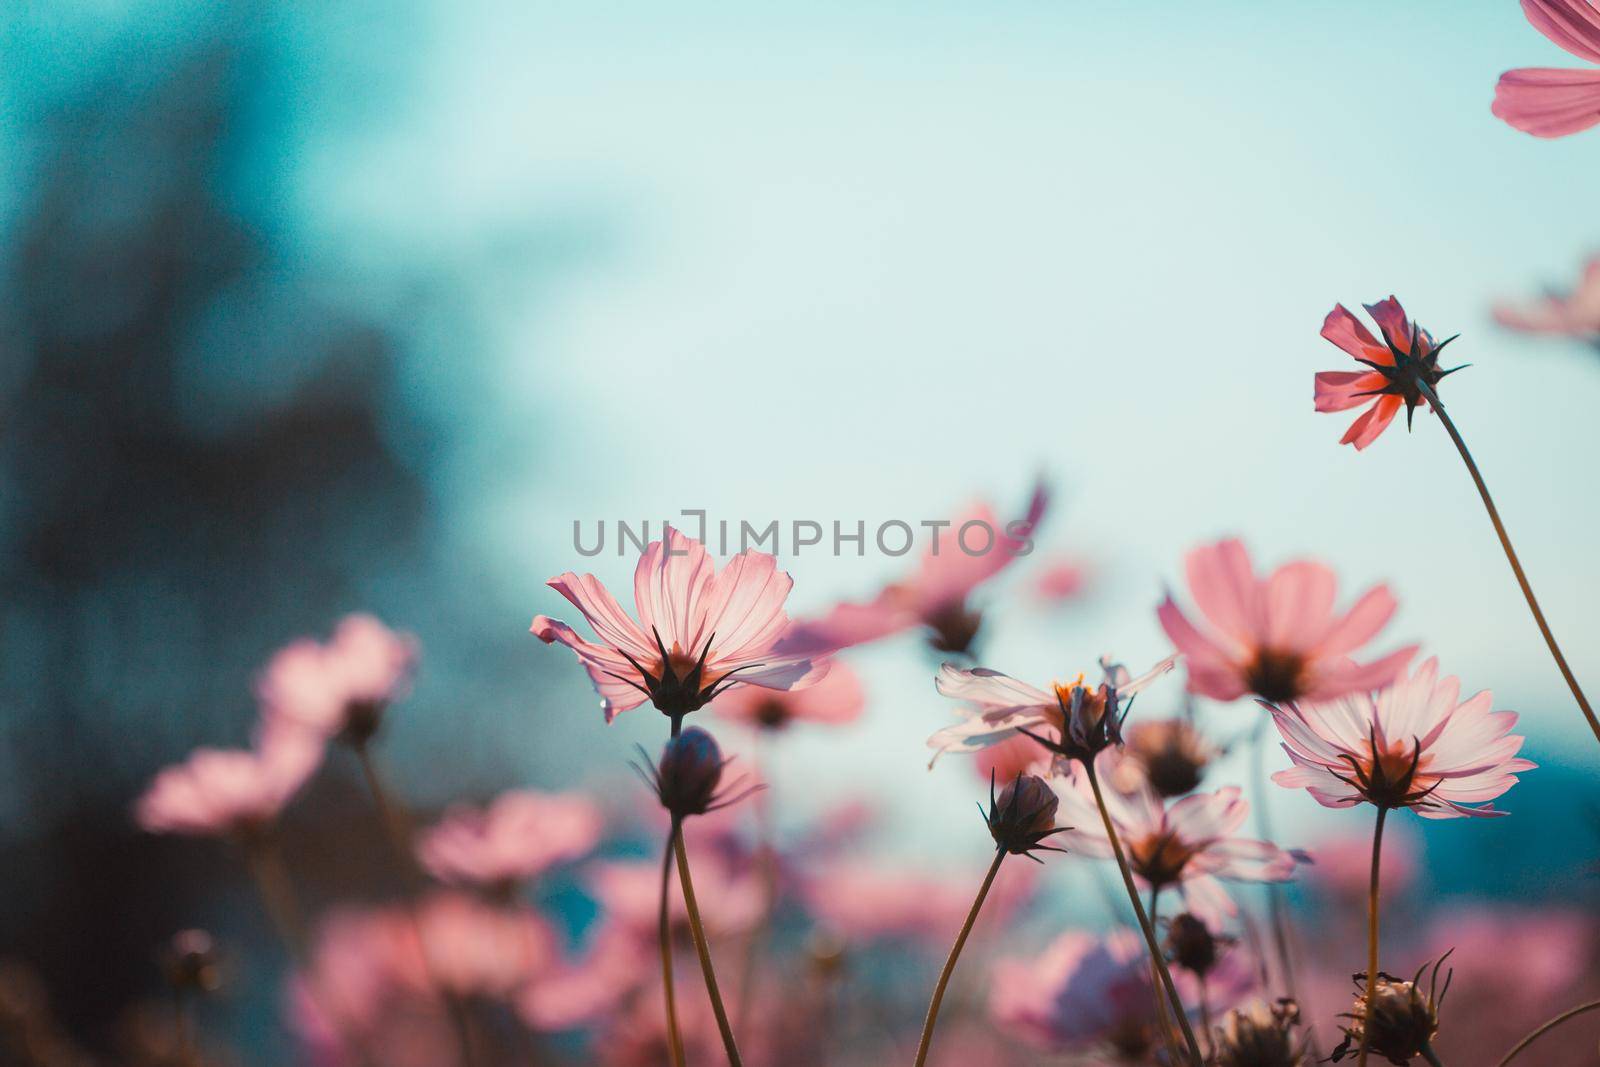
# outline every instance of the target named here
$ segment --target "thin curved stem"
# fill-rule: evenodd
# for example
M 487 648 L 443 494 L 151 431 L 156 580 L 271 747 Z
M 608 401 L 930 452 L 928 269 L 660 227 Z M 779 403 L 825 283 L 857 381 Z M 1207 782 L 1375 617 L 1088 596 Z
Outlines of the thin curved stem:
M 1136 915 L 1148 949 L 1178 1020 L 1194 1067 L 1202 1067 L 1204 1060 L 1183 1006 L 1155 937 L 1154 932 L 1138 893 L 1120 841 L 1107 809 L 1093 761 L 1085 760 L 1081 762 L 1085 768 L 1100 814 L 1128 895 Z
M 970 910 L 948 956 L 934 989 L 922 1031 L 914 1067 L 923 1067 L 930 1049 L 937 1018 L 943 997 L 959 957 L 994 881 L 1002 862 L 1007 854 L 1005 850 L 997 848 L 994 857 Z
M 731 1067 L 742 1067 L 742 1061 L 718 986 L 693 887 L 683 836 L 681 832 L 673 840 L 681 886 L 692 933 L 708 993 L 727 1056 Z
M 1595 1000 L 1577 1006 L 1558 1015 L 1529 1033 L 1500 1060 L 1496 1067 L 1507 1067 L 1513 1059 L 1540 1037 L 1571 1019 L 1591 1011 L 1600 1010 L 1600 1000 Z
M 770 781 L 762 772 L 764 728 L 758 728 L 752 740 L 750 758 L 757 777 L 768 782 L 768 787 L 753 798 L 757 835 L 755 862 L 759 879 L 762 903 L 760 918 L 746 938 L 738 985 L 738 1003 L 736 1007 L 736 1031 L 750 1036 L 750 1020 L 759 974 L 759 964 L 770 940 L 778 894 L 778 869 Z
M 680 827 L 675 819 L 669 832 L 663 855 L 658 920 L 658 926 L 667 1030 L 672 1067 L 684 1067 L 684 1053 L 676 1009 L 669 914 L 669 892 L 673 858 Z
M 1153 959 L 1150 962 L 1150 973 L 1157 1012 L 1158 1025 L 1171 1062 L 1177 1062 L 1181 1057 L 1181 1051 L 1171 1021 L 1171 1009 Z M 1152 927 L 1159 926 L 1159 888 L 1151 885 L 1148 912 Z
M 1431 388 L 1426 396 L 1461 456 L 1476 487 L 1532 615 L 1566 683 L 1571 691 L 1597 740 L 1600 741 L 1600 722 L 1567 662 L 1539 605 L 1484 480 L 1463 439 Z
M 1282 974 L 1285 995 L 1297 1000 L 1296 979 L 1289 934 L 1283 887 L 1280 883 L 1267 883 L 1269 911 L 1275 950 Z M 1270 720 L 1264 715 L 1258 722 L 1252 741 L 1253 776 L 1258 788 L 1255 809 L 1258 835 L 1263 841 L 1274 840 L 1266 801 L 1267 791 L 1267 777 L 1265 769 L 1266 728 Z
M 1419 1051 L 1432 1067 L 1443 1067 L 1443 1065 L 1429 1043 L 1424 1040 Z
M 1388 808 L 1379 805 L 1374 831 L 1368 899 L 1368 963 L 1365 981 L 1362 1039 L 1359 1051 L 1358 1067 L 1366 1067 L 1374 997 L 1373 993 L 1378 977 L 1380 872 L 1382 839 Z

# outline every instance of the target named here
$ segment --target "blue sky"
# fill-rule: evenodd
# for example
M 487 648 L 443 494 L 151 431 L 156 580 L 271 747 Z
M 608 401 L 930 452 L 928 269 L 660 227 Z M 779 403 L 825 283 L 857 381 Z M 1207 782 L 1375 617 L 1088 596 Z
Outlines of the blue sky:
M 473 333 L 427 337 L 409 384 L 467 431 L 444 486 L 457 510 L 449 531 L 463 559 L 499 575 L 508 627 L 560 604 L 542 580 L 572 565 L 571 521 L 662 516 L 693 506 L 735 520 L 935 517 L 982 493 L 1013 509 L 1042 469 L 1060 489 L 1044 546 L 1091 556 L 1101 567 L 1092 600 L 1075 616 L 1001 612 L 990 640 L 992 666 L 1041 680 L 1078 671 L 1107 649 L 1138 665 L 1167 651 L 1151 610 L 1189 545 L 1226 534 L 1242 534 L 1264 562 L 1308 553 L 1334 562 L 1352 590 L 1387 579 L 1403 601 L 1391 638 L 1420 640 L 1466 683 L 1525 713 L 1539 759 L 1586 766 L 1582 727 L 1528 619 L 1464 471 L 1429 417 L 1358 455 L 1335 444 L 1347 420 L 1311 412 L 1311 374 L 1345 363 L 1316 333 L 1327 308 L 1394 294 L 1474 367 L 1450 380 L 1446 400 L 1478 455 L 1578 674 L 1600 689 L 1592 457 L 1600 444 L 1600 363 L 1579 348 L 1506 336 L 1489 321 L 1489 303 L 1568 279 L 1597 241 L 1591 214 L 1600 133 L 1545 143 L 1504 128 L 1487 111 L 1497 73 L 1515 65 L 1579 65 L 1527 26 L 1515 1 L 1404 4 L 776 4 L 730 12 L 724 5 L 464 3 L 320 14 L 300 72 L 276 89 L 298 123 L 292 182 L 282 206 L 307 246 L 361 265 L 400 255 L 470 264 Z M 922 738 L 945 720 L 927 658 L 909 640 L 861 657 L 876 704 L 872 720 L 846 743 L 799 737 L 780 771 L 841 789 L 868 780 L 900 790 L 906 810 L 967 812 L 967 792 L 922 772 Z M 555 688 L 505 712 L 537 775 L 571 779 L 569 755 L 657 737 L 660 723 L 642 714 L 605 731 L 574 664 L 530 646 Z M 788 560 L 802 611 L 869 591 L 904 562 L 817 556 Z M 498 270 L 483 250 L 535 239 L 558 250 L 549 271 Z M 625 579 L 630 562 L 595 561 L 602 578 Z

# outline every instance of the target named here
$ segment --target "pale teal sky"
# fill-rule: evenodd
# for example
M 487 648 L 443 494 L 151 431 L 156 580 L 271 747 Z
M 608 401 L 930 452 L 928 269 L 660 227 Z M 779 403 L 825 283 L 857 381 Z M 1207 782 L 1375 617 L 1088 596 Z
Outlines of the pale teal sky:
M 555 287 L 495 283 L 483 294 L 488 351 L 439 349 L 438 360 L 468 359 L 496 393 L 460 463 L 461 548 L 505 575 L 509 625 L 560 603 L 540 582 L 578 561 L 568 549 L 572 519 L 660 516 L 695 506 L 734 520 L 931 518 L 982 491 L 1015 508 L 1037 469 L 1052 471 L 1062 491 L 1043 540 L 1101 562 L 1092 613 L 1051 621 L 1019 611 L 996 620 L 990 665 L 1040 680 L 1079 669 L 1109 649 L 1138 665 L 1167 651 L 1151 610 L 1188 545 L 1231 532 L 1245 536 L 1264 562 L 1307 553 L 1335 562 L 1351 587 L 1388 579 L 1403 600 L 1392 639 L 1420 639 L 1466 682 L 1525 712 L 1541 758 L 1583 761 L 1580 723 L 1527 616 L 1464 471 L 1431 418 L 1359 455 L 1335 444 L 1348 419 L 1311 412 L 1311 374 L 1346 364 L 1316 333 L 1326 310 L 1395 293 L 1435 334 L 1463 333 L 1454 353 L 1475 366 L 1450 380 L 1446 398 L 1482 464 L 1578 673 L 1600 688 L 1593 456 L 1600 450 L 1600 363 L 1579 348 L 1506 336 L 1489 321 L 1490 301 L 1566 280 L 1600 239 L 1593 213 L 1600 131 L 1552 144 L 1510 131 L 1487 111 L 1497 73 L 1515 65 L 1579 65 L 1527 26 L 1515 0 L 1405 4 L 794 4 L 731 12 L 715 4 L 444 4 L 414 25 L 413 88 L 350 136 L 308 141 L 302 196 L 332 242 L 370 237 L 439 249 L 515 220 L 568 219 L 600 245 Z M 922 739 L 945 715 L 921 651 L 908 640 L 862 657 L 877 709 L 847 744 L 800 738 L 786 771 L 836 788 L 869 775 L 905 790 L 908 810 L 965 811 L 971 797 L 921 773 Z M 526 713 L 562 725 L 556 751 L 654 738 L 660 724 L 645 715 L 603 731 L 574 664 L 569 687 Z M 815 557 L 789 561 L 803 609 L 868 590 L 904 563 Z M 602 578 L 625 579 L 632 562 L 595 561 Z

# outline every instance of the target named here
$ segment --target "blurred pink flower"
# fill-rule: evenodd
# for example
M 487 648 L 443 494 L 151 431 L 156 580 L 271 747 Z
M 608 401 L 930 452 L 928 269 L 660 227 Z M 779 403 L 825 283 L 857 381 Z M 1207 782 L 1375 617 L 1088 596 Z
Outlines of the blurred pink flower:
M 1303 856 L 1283 850 L 1268 842 L 1234 836 L 1244 822 L 1250 806 L 1237 787 L 1192 794 L 1169 805 L 1142 779 L 1130 793 L 1102 788 L 1106 806 L 1134 875 L 1149 887 L 1180 889 L 1186 909 L 1214 926 L 1238 910 L 1217 879 L 1253 882 L 1282 882 L 1290 880 Z M 1059 825 L 1075 827 L 1059 839 L 1067 849 L 1102 858 L 1114 857 L 1086 770 L 1076 762 L 1060 766 L 1053 783 L 1062 801 L 1057 817 Z M 1095 766 L 1102 782 L 1122 781 L 1116 769 L 1125 757 L 1113 749 L 1100 755 Z
M 1087 570 L 1082 562 L 1074 559 L 1055 559 L 1033 576 L 1033 588 L 1035 596 L 1045 603 L 1056 604 L 1076 598 L 1083 590 L 1087 580 Z
M 457 1063 L 457 1044 L 440 991 L 465 1000 L 487 999 L 512 1005 L 555 977 L 556 935 L 542 917 L 526 907 L 500 907 L 457 892 L 439 892 L 424 899 L 412 910 L 402 905 L 335 911 L 320 924 L 309 968 L 289 984 L 290 1023 L 317 1063 L 360 1063 L 368 1055 L 383 1063 L 435 1067 Z
M 657 941 L 638 930 L 608 919 L 598 924 L 581 956 L 570 960 L 563 960 L 524 989 L 517 1002 L 518 1014 L 530 1028 L 543 1032 L 565 1031 L 590 1026 L 612 1014 L 617 1007 L 658 975 Z M 659 1015 L 661 1001 L 659 995 L 651 1002 Z
M 580 858 L 597 846 L 604 823 L 593 801 L 577 793 L 553 794 L 514 789 L 499 796 L 485 810 L 456 805 L 447 811 L 441 822 L 421 835 L 417 845 L 418 858 L 427 871 L 446 883 L 502 890 L 536 877 L 553 866 Z
M 754 864 L 745 859 L 735 859 L 716 849 L 697 848 L 692 841 L 688 843 L 693 869 L 695 894 L 707 929 L 715 933 L 737 933 L 749 930 L 763 917 L 766 905 L 766 889 Z M 609 917 L 653 942 L 656 937 L 660 888 L 660 859 L 653 858 L 635 861 L 612 860 L 591 864 L 586 871 L 589 890 Z M 669 887 L 669 913 L 675 923 L 685 924 L 687 914 L 676 879 Z
M 955 653 L 966 653 L 977 633 L 980 617 L 968 604 L 972 592 L 1032 548 L 1030 539 L 1046 509 L 1049 495 L 1042 483 L 1035 488 L 1025 517 L 1001 526 L 989 504 L 979 502 L 939 532 L 910 578 L 886 587 L 867 603 L 840 603 L 821 619 L 798 621 L 779 647 L 795 654 L 814 655 L 870 642 L 918 627 L 929 627 L 935 649 Z M 961 533 L 968 528 L 988 530 L 981 545 L 973 545 L 974 535 Z
M 795 722 L 840 725 L 855 721 L 865 708 L 865 696 L 860 680 L 854 672 L 841 663 L 834 663 L 824 678 L 816 684 L 803 689 L 782 691 L 746 687 L 735 689 L 718 696 L 711 705 L 713 711 L 725 718 L 765 729 L 780 730 Z
M 405 695 L 417 657 L 417 642 L 411 635 L 396 633 L 370 614 L 351 614 L 340 621 L 327 645 L 306 637 L 292 642 L 275 654 L 257 680 L 257 694 L 266 718 L 289 720 L 310 728 L 329 739 L 340 737 L 362 743 L 375 732 L 389 703 Z
M 1343 902 L 1364 905 L 1369 890 L 1372 843 L 1371 833 L 1359 834 L 1336 833 L 1322 838 L 1308 851 L 1313 860 L 1309 880 Z M 1418 873 L 1417 842 L 1399 826 L 1386 829 L 1380 871 L 1380 888 L 1382 896 L 1392 899 L 1412 886 Z
M 1496 321 L 1507 328 L 1530 333 L 1554 334 L 1593 341 L 1600 337 L 1600 256 L 1590 258 L 1576 287 L 1566 294 L 1553 293 L 1532 304 L 1499 303 L 1493 308 Z
M 1231 539 L 1192 550 L 1184 559 L 1190 593 L 1211 630 L 1203 633 L 1180 611 L 1170 593 L 1157 610 L 1161 625 L 1187 662 L 1189 691 L 1226 702 L 1253 693 L 1266 700 L 1326 699 L 1387 684 L 1417 652 L 1414 644 L 1369 663 L 1358 663 L 1348 657 L 1382 631 L 1397 607 L 1386 585 L 1373 586 L 1342 616 L 1334 608 L 1338 580 L 1331 568 L 1308 560 L 1284 564 L 1264 578 L 1256 578 L 1247 550 L 1239 540 Z
M 892 864 L 861 859 L 845 859 L 830 863 L 802 880 L 801 893 L 809 913 L 833 933 L 851 942 L 920 941 L 941 945 L 955 935 L 970 908 L 976 887 L 957 877 L 918 870 L 903 863 Z M 991 930 L 1001 927 L 1030 897 L 1036 884 L 1036 874 L 1030 864 L 1016 863 L 1002 865 L 984 909 L 984 926 Z
M 1149 961 L 1141 937 L 1129 929 L 1118 929 L 1101 938 L 1077 929 L 1060 935 L 1032 960 L 1003 959 L 994 965 L 991 978 L 990 1016 L 1002 1032 L 1013 1033 L 1049 1052 L 1100 1056 L 1105 1063 L 1145 1064 L 1162 1043 Z
M 1444 377 L 1458 369 L 1439 370 L 1438 355 L 1454 338 L 1437 343 L 1428 332 L 1410 320 L 1393 295 L 1380 302 L 1364 306 L 1383 332 L 1381 342 L 1342 305 L 1336 305 L 1326 316 L 1320 335 L 1370 369 L 1352 372 L 1332 371 L 1315 374 L 1315 411 L 1338 412 L 1369 403 L 1367 410 L 1352 423 L 1340 442 L 1362 450 L 1378 438 L 1403 406 L 1408 412 L 1408 428 L 1417 405 L 1427 402 L 1427 395 Z
M 1166 658 L 1138 678 L 1130 678 L 1126 669 L 1102 656 L 1104 681 L 1097 692 L 1087 689 L 1081 674 L 1070 684 L 1054 683 L 1048 692 L 986 667 L 962 668 L 946 662 L 935 678 L 937 692 L 965 705 L 957 710 L 962 720 L 933 734 L 927 743 L 937 756 L 945 752 L 973 752 L 1029 733 L 1052 734 L 1066 746 L 1094 747 L 1093 734 L 1117 740 L 1118 708 L 1110 705 L 1140 692 L 1173 668 L 1177 657 Z
M 321 740 L 300 729 L 264 729 L 254 750 L 197 749 L 183 762 L 160 771 L 134 806 L 137 823 L 149 832 L 200 835 L 252 834 L 270 824 L 318 766 L 322 753 Z
M 1501 74 L 1491 109 L 1493 114 L 1518 130 L 1543 138 L 1556 138 L 1585 130 L 1600 121 L 1600 71 L 1553 68 L 1520 68 Z M 1600 8 L 1591 0 L 1522 0 L 1523 13 L 1537 30 L 1568 53 L 1592 63 L 1600 63 Z
M 1051 754 L 1034 740 L 1021 734 L 1013 736 L 983 748 L 976 753 L 973 764 L 982 780 L 1005 784 L 1021 775 L 1031 773 L 1047 777 L 1052 758 Z
M 664 540 L 650 542 L 635 568 L 634 595 L 639 622 L 629 617 L 606 587 L 591 574 L 564 573 L 546 583 L 577 607 L 601 641 L 587 642 L 565 623 L 540 614 L 533 621 L 531 631 L 545 643 L 561 643 L 575 652 L 598 690 L 606 721 L 649 700 L 665 714 L 678 718 L 699 708 L 724 691 L 743 684 L 773 690 L 801 688 L 819 681 L 829 668 L 826 659 L 776 652 L 775 645 L 790 625 L 783 606 L 793 582 L 787 573 L 777 570 L 774 556 L 750 550 L 733 557 L 719 574 L 702 544 L 668 525 Z
M 1516 756 L 1525 739 L 1509 732 L 1517 722 L 1516 713 L 1492 711 L 1492 694 L 1485 690 L 1459 704 L 1460 682 L 1455 676 L 1439 678 L 1437 659 L 1429 658 L 1410 677 L 1402 676 L 1376 696 L 1358 692 L 1332 701 L 1268 706 L 1294 767 L 1273 774 L 1274 781 L 1288 788 L 1306 788 L 1319 803 L 1332 808 L 1353 806 L 1364 801 L 1388 808 L 1409 807 L 1425 818 L 1504 815 L 1488 803 L 1516 784 L 1516 774 L 1536 765 Z

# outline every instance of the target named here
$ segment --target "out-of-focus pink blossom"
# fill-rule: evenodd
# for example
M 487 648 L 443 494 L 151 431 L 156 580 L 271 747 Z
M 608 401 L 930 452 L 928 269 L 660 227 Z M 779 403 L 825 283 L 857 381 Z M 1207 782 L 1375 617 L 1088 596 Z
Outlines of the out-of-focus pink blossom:
M 1008 783 L 1020 775 L 1029 773 L 1047 775 L 1052 755 L 1033 739 L 1020 734 L 1011 737 L 981 749 L 976 754 L 973 763 L 982 780 Z
M 327 738 L 344 737 L 358 742 L 366 740 L 377 728 L 388 705 L 406 693 L 417 657 L 417 641 L 410 635 L 393 632 L 372 615 L 352 614 L 341 620 L 326 645 L 307 637 L 294 641 L 275 654 L 257 680 L 257 693 L 265 717 L 289 720 L 311 728 Z
M 1439 677 L 1437 659 L 1429 658 L 1409 677 L 1403 676 L 1379 694 L 1358 693 L 1322 703 L 1298 703 L 1269 707 L 1294 767 L 1273 774 L 1274 781 L 1288 788 L 1305 788 L 1320 804 L 1338 809 L 1366 801 L 1384 807 L 1409 807 L 1425 818 L 1504 815 L 1489 803 L 1516 784 L 1517 774 L 1536 765 L 1516 756 L 1525 739 L 1510 733 L 1518 719 L 1514 712 L 1494 712 L 1489 690 L 1460 703 L 1460 681 L 1454 676 Z
M 547 583 L 580 610 L 600 641 L 586 641 L 565 623 L 540 614 L 533 621 L 531 631 L 545 643 L 561 643 L 576 653 L 596 689 L 607 721 L 649 700 L 665 714 L 678 718 L 699 708 L 725 690 L 744 685 L 770 690 L 789 690 L 813 684 L 826 675 L 828 660 L 814 655 L 781 653 L 774 647 L 790 625 L 783 606 L 793 582 L 787 573 L 777 570 L 775 557 L 751 549 L 732 558 L 719 573 L 702 543 L 668 526 L 663 540 L 650 542 L 635 569 L 634 596 L 638 622 L 627 615 L 611 592 L 592 574 L 563 573 Z
M 1119 710 L 1113 704 L 1139 693 L 1174 667 L 1176 657 L 1168 657 L 1137 678 L 1131 678 L 1125 669 L 1104 657 L 1100 661 L 1106 678 L 1096 692 L 1085 686 L 1081 674 L 1070 684 L 1054 683 L 1049 692 L 983 666 L 969 669 L 945 663 L 936 677 L 937 692 L 961 703 L 960 721 L 933 734 L 926 744 L 938 754 L 946 752 L 973 752 L 1020 736 L 1049 734 L 1066 749 L 1096 748 L 1096 744 L 1118 741 Z
M 900 864 L 850 859 L 834 862 L 802 880 L 801 893 L 811 915 L 836 934 L 854 943 L 896 940 L 942 943 L 955 935 L 970 908 L 977 883 L 967 884 L 952 876 L 938 876 Z M 1035 870 L 1028 863 L 1003 864 L 983 910 L 984 925 L 990 929 L 1001 927 L 1031 895 L 1036 883 Z
M 1372 834 L 1352 834 L 1338 833 L 1321 839 L 1308 850 L 1313 860 L 1309 880 L 1313 885 L 1323 888 L 1333 897 L 1348 904 L 1364 903 L 1369 892 Z M 1415 881 L 1418 872 L 1417 841 L 1398 826 L 1386 830 L 1383 842 L 1383 853 L 1380 868 L 1380 892 L 1383 897 L 1391 899 L 1409 889 Z
M 714 933 L 730 934 L 749 930 L 763 917 L 766 905 L 766 889 L 753 863 L 737 861 L 718 851 L 696 847 L 688 843 L 693 872 L 695 893 L 706 928 Z M 653 940 L 657 930 L 660 887 L 660 858 L 637 861 L 606 861 L 588 865 L 587 878 L 590 891 L 611 918 Z M 674 922 L 684 923 L 688 916 L 675 878 L 669 885 L 669 913 Z
M 622 1002 L 637 994 L 643 985 L 659 975 L 658 943 L 644 931 L 607 919 L 598 924 L 581 956 L 562 961 L 534 980 L 518 997 L 517 1006 L 521 1018 L 532 1029 L 543 1032 L 566 1031 L 590 1026 L 614 1013 Z M 661 1002 L 659 994 L 654 1002 L 659 1010 Z
M 1302 857 L 1264 841 L 1234 836 L 1245 821 L 1249 806 L 1236 787 L 1189 795 L 1168 805 L 1142 780 L 1131 793 L 1102 788 L 1107 808 L 1132 871 L 1144 884 L 1157 888 L 1179 888 L 1186 909 L 1214 926 L 1238 911 L 1218 879 L 1253 882 L 1283 882 L 1291 879 Z M 1109 859 L 1113 854 L 1085 767 L 1075 763 L 1061 767 L 1053 783 L 1062 801 L 1057 817 L 1059 824 L 1075 827 L 1060 839 L 1069 850 Z M 1099 757 L 1095 766 L 1102 782 L 1116 781 L 1120 754 L 1110 749 Z
M 843 663 L 834 663 L 824 678 L 816 684 L 803 689 L 780 691 L 749 687 L 734 689 L 717 697 L 711 706 L 713 711 L 725 718 L 764 729 L 780 730 L 795 722 L 834 725 L 848 724 L 858 719 L 865 707 L 865 694 L 858 676 Z
M 1082 593 L 1087 581 L 1087 569 L 1082 562 L 1074 559 L 1055 559 L 1033 576 L 1033 593 L 1041 601 L 1048 604 L 1059 604 L 1076 598 Z
M 557 957 L 555 932 L 543 918 L 527 907 L 492 905 L 472 896 L 454 892 L 438 892 L 425 899 L 416 910 L 415 919 L 431 981 L 444 991 L 466 997 L 484 997 L 508 1001 L 554 963 Z
M 1001 1032 L 1014 1034 L 1049 1052 L 1100 1056 L 1099 1062 L 1111 1064 L 1144 1064 L 1161 1045 L 1161 1031 L 1148 957 L 1141 936 L 1122 928 L 1101 938 L 1084 931 L 1070 931 L 1059 936 L 1032 960 L 1005 959 L 994 964 L 990 990 L 990 1016 Z
M 1585 130 L 1600 122 L 1600 70 L 1549 68 L 1521 68 L 1505 72 L 1500 77 L 1491 109 L 1493 114 L 1518 130 L 1543 138 L 1556 138 Z M 1522 0 L 1523 13 L 1537 30 L 1568 53 L 1591 63 L 1600 63 L 1600 8 L 1591 0 Z
M 1410 646 L 1368 663 L 1358 663 L 1349 657 L 1383 630 L 1396 609 L 1396 601 L 1385 585 L 1370 588 L 1343 614 L 1335 610 L 1337 579 L 1332 569 L 1310 560 L 1283 564 L 1265 578 L 1256 578 L 1247 550 L 1240 541 L 1231 539 L 1190 551 L 1185 560 L 1189 591 L 1210 629 L 1202 631 L 1181 612 L 1170 594 L 1157 610 L 1161 624 L 1187 663 L 1189 691 L 1226 702 L 1253 693 L 1265 700 L 1327 699 L 1388 684 L 1414 655 L 1417 646 Z
M 1600 337 L 1600 256 L 1590 258 L 1576 287 L 1566 293 L 1551 293 L 1534 303 L 1500 303 L 1494 307 L 1494 317 L 1502 326 L 1522 332 L 1566 336 L 1593 342 Z
M 270 729 L 263 731 L 254 750 L 196 749 L 185 762 L 166 768 L 157 775 L 135 805 L 136 820 L 147 831 L 201 836 L 255 833 L 270 824 L 318 766 L 322 753 L 321 741 L 302 730 Z
M 822 618 L 798 622 L 779 648 L 797 654 L 816 655 L 866 643 L 919 627 L 929 628 L 935 648 L 952 653 L 966 653 L 976 635 L 980 619 L 969 603 L 970 594 L 1031 548 L 1031 538 L 1046 509 L 1049 495 L 1042 483 L 1036 487 L 1024 518 L 1001 525 L 988 503 L 977 503 L 941 530 L 922 557 L 916 571 L 904 581 L 888 585 L 869 603 L 840 603 Z
M 604 823 L 595 803 L 580 794 L 549 794 L 527 789 L 505 792 L 484 809 L 459 806 L 451 808 L 437 825 L 422 834 L 417 845 L 418 859 L 428 871 L 445 883 L 501 889 L 535 878 L 553 866 L 580 858 L 597 846 Z

